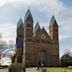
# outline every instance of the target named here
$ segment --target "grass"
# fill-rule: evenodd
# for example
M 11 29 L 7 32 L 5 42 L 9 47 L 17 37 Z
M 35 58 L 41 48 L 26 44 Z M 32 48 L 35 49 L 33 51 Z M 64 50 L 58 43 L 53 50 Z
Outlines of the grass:
M 44 68 L 48 71 L 47 72 L 72 72 L 72 69 L 64 68 Z M 39 72 L 42 72 L 42 69 L 40 67 Z M 65 70 L 66 70 L 67 71 L 65 71 Z

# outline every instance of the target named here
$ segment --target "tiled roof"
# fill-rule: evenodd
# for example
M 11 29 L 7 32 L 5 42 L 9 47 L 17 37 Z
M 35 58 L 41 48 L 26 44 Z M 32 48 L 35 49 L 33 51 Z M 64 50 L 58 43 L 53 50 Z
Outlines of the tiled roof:
M 21 27 L 19 26 L 22 25 L 23 25 L 23 23 L 22 19 L 20 19 L 17 24 L 17 28 Z
M 50 22 L 50 26 L 58 26 L 56 20 L 54 16 L 53 15 Z
M 37 22 L 34 29 L 35 31 L 36 32 L 39 28 L 40 30 L 40 26 L 38 22 Z
M 25 15 L 25 21 L 27 19 L 29 15 L 32 17 L 32 15 L 29 9 L 28 9 Z

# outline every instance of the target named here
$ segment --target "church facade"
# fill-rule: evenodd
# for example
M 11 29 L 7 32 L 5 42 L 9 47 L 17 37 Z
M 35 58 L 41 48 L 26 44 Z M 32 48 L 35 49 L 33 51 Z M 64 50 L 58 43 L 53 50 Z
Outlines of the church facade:
M 15 62 L 20 63 L 22 63 L 26 65 L 34 65 L 36 66 L 38 62 L 43 63 L 47 66 L 58 66 L 59 62 L 59 40 L 58 25 L 56 21 L 54 16 L 52 16 L 49 27 L 49 33 L 47 33 L 45 29 L 44 28 L 44 27 L 41 29 L 39 24 L 38 21 L 33 29 L 33 23 L 34 21 L 31 13 L 29 9 L 28 9 L 25 15 L 24 21 L 23 23 L 22 19 L 20 19 L 17 25 L 17 31 L 16 46 L 16 55 Z

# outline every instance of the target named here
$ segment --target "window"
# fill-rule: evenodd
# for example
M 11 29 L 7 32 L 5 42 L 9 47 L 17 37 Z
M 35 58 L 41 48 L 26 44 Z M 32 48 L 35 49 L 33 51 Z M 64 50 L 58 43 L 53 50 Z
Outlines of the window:
M 47 41 L 47 43 L 50 43 L 50 41 Z
M 37 38 L 36 41 L 36 42 L 40 42 Z
M 27 41 L 31 41 L 31 38 L 27 38 Z
M 23 48 L 23 37 L 17 37 L 16 42 L 17 49 L 18 48 Z
M 43 40 L 40 42 L 44 43 L 47 41 Z
M 29 24 L 28 23 L 27 27 L 31 27 L 33 25 Z

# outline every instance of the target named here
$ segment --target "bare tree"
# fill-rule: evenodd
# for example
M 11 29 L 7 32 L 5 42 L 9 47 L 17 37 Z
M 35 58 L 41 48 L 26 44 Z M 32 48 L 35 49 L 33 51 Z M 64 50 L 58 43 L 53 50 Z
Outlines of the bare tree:
M 0 65 L 1 63 L 1 59 L 3 55 L 3 53 L 7 47 L 6 48 L 6 44 L 7 42 L 2 40 L 2 36 L 0 34 Z
M 68 48 L 66 48 L 64 52 L 64 54 L 66 54 L 72 56 L 72 51 Z
M 11 57 L 10 58 L 14 55 L 15 51 L 15 45 L 14 41 L 10 40 L 8 46 L 7 53 L 6 51 L 7 56 Z
M 0 66 L 2 64 L 1 59 L 4 57 L 6 57 L 10 58 L 14 55 L 15 51 L 15 45 L 14 41 L 10 40 L 8 44 L 7 42 L 2 40 L 2 36 L 0 32 Z
M 10 40 L 8 44 L 7 43 L 7 47 L 3 53 L 3 57 L 6 57 L 10 59 L 11 60 L 12 60 L 12 56 L 13 57 L 15 53 L 15 48 L 16 50 L 14 41 Z

